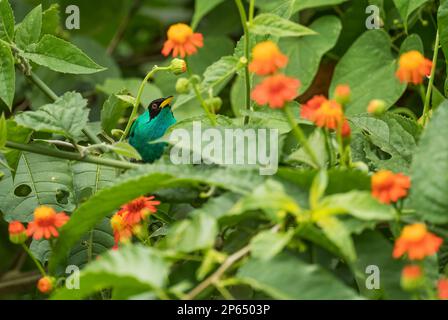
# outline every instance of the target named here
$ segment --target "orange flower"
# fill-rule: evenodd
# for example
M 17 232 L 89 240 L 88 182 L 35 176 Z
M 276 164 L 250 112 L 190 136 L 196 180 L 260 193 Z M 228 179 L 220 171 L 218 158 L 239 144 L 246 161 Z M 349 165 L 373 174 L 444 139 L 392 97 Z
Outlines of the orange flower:
M 407 253 L 410 260 L 421 260 L 428 256 L 434 255 L 439 249 L 443 241 L 442 239 L 427 231 L 427 229 L 425 225 L 421 223 L 416 223 L 414 224 L 405 226 L 400 235 L 395 242 L 393 253 L 393 258 L 398 258 Z
M 11 221 L 9 224 L 8 228 L 9 234 L 9 238 L 11 242 L 16 244 L 20 244 L 24 243 L 27 239 L 27 235 L 26 230 L 24 226 L 21 222 L 17 221 Z
M 294 100 L 297 95 L 298 88 L 300 87 L 300 81 L 296 79 L 286 76 L 282 74 L 278 74 L 265 78 L 262 83 L 258 85 L 252 92 L 252 98 L 257 104 L 262 105 L 268 104 L 272 108 L 282 108 L 286 102 Z
M 351 128 L 349 123 L 347 119 L 344 119 L 341 129 L 341 133 L 342 137 L 346 138 L 350 137 L 351 133 Z
M 319 127 L 325 127 L 329 129 L 334 129 L 334 130 L 338 128 L 339 124 L 344 118 L 342 107 L 340 104 L 333 100 L 329 100 L 321 104 L 321 107 L 317 109 L 312 117 L 312 121 Z
M 194 33 L 191 27 L 187 25 L 182 23 L 171 25 L 167 33 L 168 40 L 164 44 L 162 52 L 163 56 L 168 56 L 172 52 L 173 57 L 179 57 L 177 56 L 183 57 L 192 55 L 196 53 L 198 47 L 203 47 L 203 35 L 200 33 Z
M 270 41 L 265 41 L 257 44 L 253 49 L 252 53 L 253 59 L 249 66 L 249 70 L 259 75 L 268 75 L 276 72 L 280 68 L 286 67 L 288 61 L 288 57 L 282 54 L 278 47 L 274 42 Z
M 431 71 L 432 66 L 432 62 L 424 57 L 420 52 L 413 50 L 415 51 L 410 51 L 401 55 L 399 59 L 399 67 L 396 73 L 396 77 L 402 82 L 417 84 L 421 84 L 425 76 L 429 76 Z
M 320 108 L 323 103 L 328 101 L 327 98 L 322 95 L 316 95 L 306 103 L 302 105 L 301 112 L 301 117 L 307 120 L 313 121 L 315 111 Z
M 340 85 L 338 85 L 335 89 L 335 100 L 339 103 L 343 105 L 347 104 L 350 100 L 351 96 L 351 91 L 349 86 L 344 84 Z
M 120 242 L 124 243 L 129 241 L 131 239 L 132 235 L 132 226 L 127 223 L 126 222 L 123 216 L 123 213 L 119 212 L 112 217 L 110 221 L 114 236 L 115 246 L 113 247 L 117 247 L 118 243 Z
M 380 170 L 373 175 L 371 180 L 372 196 L 379 200 L 381 203 L 389 204 L 407 196 L 408 190 L 411 185 L 410 178 L 400 173 L 396 174 L 390 171 L 386 170 Z
M 448 279 L 440 279 L 438 282 L 438 295 L 439 299 L 446 300 L 448 300 Z
M 40 292 L 46 294 L 50 293 L 53 289 L 55 281 L 56 280 L 52 277 L 46 276 L 44 277 L 43 277 L 38 280 L 37 287 Z
M 160 201 L 152 200 L 156 197 L 153 196 L 149 197 L 144 197 L 142 196 L 122 206 L 120 211 L 118 213 L 125 219 L 128 224 L 133 225 L 140 223 L 140 221 L 146 218 L 149 214 L 157 212 L 156 206 L 160 205 Z
M 69 217 L 64 212 L 58 213 L 52 208 L 44 206 L 40 206 L 34 210 L 34 220 L 28 224 L 27 233 L 28 236 L 33 236 L 34 239 L 38 240 L 43 237 L 49 240 L 52 236 L 55 237 L 59 236 L 57 229 L 63 226 L 69 219 Z

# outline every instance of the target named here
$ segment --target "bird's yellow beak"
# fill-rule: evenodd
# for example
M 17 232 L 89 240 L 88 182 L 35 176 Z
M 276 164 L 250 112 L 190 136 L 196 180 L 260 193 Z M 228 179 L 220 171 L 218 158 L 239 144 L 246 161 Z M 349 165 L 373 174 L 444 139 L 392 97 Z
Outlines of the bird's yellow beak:
M 160 104 L 159 108 L 160 106 L 160 110 L 161 109 L 171 104 L 172 101 L 174 97 L 172 96 L 171 96 L 167 98 Z

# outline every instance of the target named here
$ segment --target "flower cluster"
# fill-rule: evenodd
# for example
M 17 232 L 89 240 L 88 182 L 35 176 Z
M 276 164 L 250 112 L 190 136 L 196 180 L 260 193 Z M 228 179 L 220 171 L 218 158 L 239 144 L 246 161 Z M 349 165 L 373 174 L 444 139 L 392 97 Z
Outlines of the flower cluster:
M 167 32 L 167 39 L 163 46 L 162 53 L 165 56 L 172 54 L 173 57 L 179 57 L 184 58 L 191 55 L 197 53 L 197 48 L 203 47 L 203 35 L 200 33 L 194 33 L 191 27 L 187 25 L 182 23 L 171 25 Z
M 160 204 L 160 201 L 154 200 L 154 196 L 148 197 L 144 197 L 142 196 L 122 206 L 120 210 L 111 218 L 111 225 L 113 230 L 115 243 L 115 247 L 116 249 L 119 243 L 124 243 L 129 242 L 133 235 L 137 235 L 141 232 L 143 223 L 149 215 L 157 212 L 156 206 Z
M 416 223 L 404 227 L 399 237 L 396 239 L 392 255 L 397 259 L 405 255 L 406 255 L 409 260 L 413 261 L 413 264 L 405 266 L 402 272 L 401 280 L 401 284 L 404 289 L 410 291 L 417 291 L 422 289 L 426 286 L 433 286 L 425 280 L 425 264 L 421 262 L 427 257 L 432 256 L 437 253 L 443 241 L 441 238 L 428 231 L 426 225 L 422 223 Z M 438 297 L 441 299 L 448 299 L 448 281 L 445 279 L 440 279 L 438 283 Z
M 63 212 L 57 213 L 53 208 L 45 206 L 39 206 L 34 211 L 34 219 L 28 225 L 26 229 L 22 223 L 18 221 L 11 221 L 9 225 L 9 235 L 11 242 L 18 244 L 24 243 L 31 235 L 35 240 L 39 240 L 43 238 L 48 239 L 53 238 L 57 238 L 59 235 L 58 229 L 64 225 L 70 218 Z
M 260 76 L 266 76 L 261 83 L 256 86 L 252 92 L 251 97 L 258 105 L 268 105 L 272 108 L 283 108 L 286 103 L 295 99 L 297 96 L 300 85 L 300 81 L 294 78 L 289 77 L 277 71 L 281 68 L 284 68 L 287 64 L 288 60 L 287 56 L 283 55 L 277 45 L 271 41 L 265 41 L 260 43 L 259 43 L 253 48 L 252 55 L 253 58 L 249 66 L 250 71 Z
M 323 128 L 340 131 L 343 137 L 349 137 L 351 133 L 350 126 L 347 119 L 344 114 L 343 106 L 349 102 L 351 94 L 350 89 L 347 85 L 338 85 L 335 90 L 335 99 L 331 100 L 322 95 L 317 95 L 315 96 L 302 106 L 300 114 L 302 118 L 313 122 L 317 126 Z

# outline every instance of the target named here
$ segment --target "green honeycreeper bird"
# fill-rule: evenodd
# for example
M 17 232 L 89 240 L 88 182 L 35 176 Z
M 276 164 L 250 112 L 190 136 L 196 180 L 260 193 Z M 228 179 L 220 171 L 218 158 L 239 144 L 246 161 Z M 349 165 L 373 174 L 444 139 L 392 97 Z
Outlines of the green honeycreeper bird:
M 157 99 L 151 102 L 146 111 L 135 120 L 131 128 L 129 138 L 129 144 L 133 146 L 139 153 L 145 163 L 151 163 L 158 159 L 162 156 L 166 143 L 150 143 L 150 142 L 158 139 L 164 135 L 168 128 L 174 124 L 176 120 L 171 110 L 171 102 L 174 98 L 171 97 Z

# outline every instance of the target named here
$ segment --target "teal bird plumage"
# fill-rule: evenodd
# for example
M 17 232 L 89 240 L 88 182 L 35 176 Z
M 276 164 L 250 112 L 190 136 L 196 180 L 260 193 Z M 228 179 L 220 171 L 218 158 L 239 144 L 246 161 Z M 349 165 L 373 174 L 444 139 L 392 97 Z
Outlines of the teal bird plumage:
M 176 120 L 171 110 L 170 104 L 173 98 L 169 97 L 167 98 L 163 98 L 152 101 L 148 107 L 148 109 L 135 120 L 131 128 L 129 138 L 129 144 L 133 146 L 139 153 L 145 163 L 151 163 L 160 158 L 163 154 L 166 143 L 149 143 L 162 137 L 170 126 L 174 124 Z

